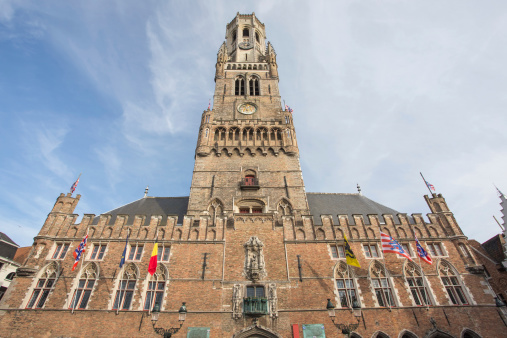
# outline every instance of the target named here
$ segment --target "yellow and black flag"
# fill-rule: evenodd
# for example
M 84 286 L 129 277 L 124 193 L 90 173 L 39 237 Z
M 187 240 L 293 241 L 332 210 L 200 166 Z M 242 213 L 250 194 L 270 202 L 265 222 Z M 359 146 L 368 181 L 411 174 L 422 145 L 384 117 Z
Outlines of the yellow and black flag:
M 360 268 L 361 267 L 356 257 L 351 249 L 347 239 L 345 235 L 344 234 L 345 247 L 346 261 L 348 265 L 355 266 Z

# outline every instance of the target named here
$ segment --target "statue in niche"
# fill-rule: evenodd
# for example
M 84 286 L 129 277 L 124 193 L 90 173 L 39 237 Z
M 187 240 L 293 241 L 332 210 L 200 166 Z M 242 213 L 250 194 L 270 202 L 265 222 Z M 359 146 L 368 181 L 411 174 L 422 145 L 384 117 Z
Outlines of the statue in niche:
M 249 241 L 244 244 L 246 257 L 245 262 L 245 274 L 247 278 L 255 282 L 266 276 L 264 257 L 263 254 L 263 244 L 256 236 L 252 236 Z
M 233 317 L 234 319 L 238 319 L 242 317 L 242 300 L 243 302 L 242 295 L 242 289 L 240 284 L 235 284 L 233 288 L 233 297 L 232 301 L 233 305 Z
M 270 284 L 269 287 L 269 294 L 268 292 L 269 299 L 268 297 L 269 304 L 270 310 L 269 308 L 270 315 L 273 319 L 278 317 L 277 304 L 277 293 L 276 284 Z

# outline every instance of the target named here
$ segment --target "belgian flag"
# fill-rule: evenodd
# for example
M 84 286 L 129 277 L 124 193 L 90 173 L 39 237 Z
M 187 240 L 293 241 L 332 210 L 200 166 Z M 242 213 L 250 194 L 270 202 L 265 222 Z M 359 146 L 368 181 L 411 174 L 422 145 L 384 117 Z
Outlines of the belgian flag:
M 345 248 L 346 260 L 347 264 L 352 266 L 361 267 L 356 257 L 351 249 L 347 239 L 345 235 L 344 236 Z
M 149 274 L 152 275 L 156 272 L 157 266 L 158 245 L 156 242 L 153 248 L 152 254 L 150 258 L 148 270 Z

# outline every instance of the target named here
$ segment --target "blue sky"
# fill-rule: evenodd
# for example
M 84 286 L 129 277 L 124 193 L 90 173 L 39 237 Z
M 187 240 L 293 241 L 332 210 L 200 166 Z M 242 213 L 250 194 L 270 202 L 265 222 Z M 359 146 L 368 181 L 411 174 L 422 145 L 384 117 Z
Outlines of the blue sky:
M 216 54 L 225 37 L 225 26 L 238 12 L 255 13 L 266 26 L 267 38 L 276 47 L 282 97 L 293 109 L 305 183 L 308 192 L 356 192 L 357 182 L 365 196 L 404 213 L 429 213 L 422 195 L 429 193 L 420 178 L 419 171 L 443 194 L 467 236 L 483 241 L 500 232 L 491 215 L 500 216 L 499 200 L 493 184 L 507 191 L 507 95 L 507 3 L 503 1 L 241 1 L 88 1 L 84 2 L 0 0 L 0 229 L 22 246 L 30 245 L 60 192 L 66 193 L 79 174 L 83 173 L 76 193 L 83 195 L 75 212 L 100 214 L 143 197 L 145 185 L 150 185 L 149 196 L 188 196 L 200 116 L 213 94 Z

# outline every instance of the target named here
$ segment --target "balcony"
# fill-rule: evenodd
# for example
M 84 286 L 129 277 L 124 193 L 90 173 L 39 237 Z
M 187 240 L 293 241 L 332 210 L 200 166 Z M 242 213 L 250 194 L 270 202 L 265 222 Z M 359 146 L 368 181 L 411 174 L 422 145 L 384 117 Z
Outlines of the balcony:
M 244 315 L 256 317 L 268 314 L 268 302 L 267 298 L 257 297 L 246 297 L 245 299 L 244 297 L 243 308 Z
M 240 183 L 240 188 L 243 190 L 258 190 L 260 187 L 258 178 L 252 177 L 245 177 L 247 178 L 243 178 Z

